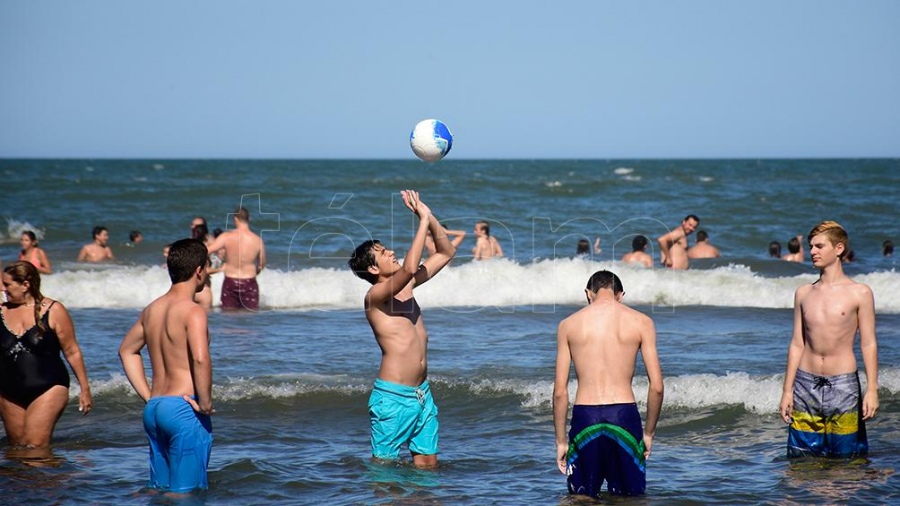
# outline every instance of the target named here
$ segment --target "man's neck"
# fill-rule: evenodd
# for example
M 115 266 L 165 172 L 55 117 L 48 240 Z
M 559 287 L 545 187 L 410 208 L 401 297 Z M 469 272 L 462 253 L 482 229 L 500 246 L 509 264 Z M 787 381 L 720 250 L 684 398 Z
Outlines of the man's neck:
M 196 281 L 192 278 L 190 280 L 178 283 L 172 285 L 168 293 L 178 298 L 189 298 L 193 301 L 197 286 Z
M 824 284 L 835 284 L 843 281 L 847 279 L 847 277 L 843 272 L 841 261 L 839 257 L 835 262 L 827 266 L 820 270 L 820 276 L 819 281 Z

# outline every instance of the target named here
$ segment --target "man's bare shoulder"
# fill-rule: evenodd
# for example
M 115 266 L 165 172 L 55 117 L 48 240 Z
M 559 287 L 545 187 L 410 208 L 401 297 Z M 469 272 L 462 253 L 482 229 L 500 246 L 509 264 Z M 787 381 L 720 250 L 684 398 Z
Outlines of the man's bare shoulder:
M 649 316 L 638 310 L 622 304 L 621 309 L 625 315 L 632 319 L 637 323 L 643 325 L 653 325 L 653 320 Z

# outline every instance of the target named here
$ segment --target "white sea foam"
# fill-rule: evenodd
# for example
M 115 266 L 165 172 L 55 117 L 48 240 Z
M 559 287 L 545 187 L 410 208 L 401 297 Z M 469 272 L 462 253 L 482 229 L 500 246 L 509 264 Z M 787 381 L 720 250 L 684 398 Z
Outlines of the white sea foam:
M 664 409 L 685 409 L 692 410 L 733 405 L 741 406 L 747 411 L 758 414 L 771 414 L 779 411 L 784 374 L 752 376 L 744 372 L 730 372 L 724 375 L 702 374 L 668 377 L 664 379 L 665 388 Z M 531 408 L 548 408 L 551 404 L 553 386 L 551 380 L 542 382 L 513 384 L 509 382 L 497 382 L 513 392 L 524 396 L 523 406 Z M 900 368 L 886 368 L 879 371 L 879 390 L 894 395 L 900 394 Z M 646 378 L 636 378 L 633 384 L 636 402 L 643 408 L 645 408 L 648 384 Z M 569 393 L 570 401 L 574 398 L 578 384 L 574 380 L 569 383 Z M 863 390 L 866 386 L 865 376 L 861 371 L 860 378 Z M 481 389 L 487 388 L 484 384 Z
M 597 262 L 574 259 L 539 260 L 525 265 L 503 259 L 484 262 L 470 262 L 449 266 L 431 281 L 417 290 L 417 300 L 430 307 L 497 307 L 562 304 L 569 305 L 583 303 L 583 286 L 591 274 L 600 269 L 611 269 L 619 275 L 625 287 L 627 303 L 660 307 L 698 305 L 729 307 L 792 308 L 794 289 L 814 280 L 814 275 L 783 277 L 763 277 L 742 266 L 728 266 L 705 270 L 672 271 L 658 268 L 650 269 L 635 268 L 615 262 Z M 42 292 L 74 308 L 141 308 L 166 291 L 170 285 L 166 271 L 163 267 L 105 267 L 65 271 L 42 278 Z M 278 309 L 358 308 L 369 285 L 356 277 L 348 269 L 310 268 L 291 271 L 264 270 L 259 277 L 262 306 Z M 880 313 L 900 313 L 900 292 L 894 289 L 900 281 L 900 273 L 888 271 L 859 275 L 854 279 L 869 285 L 875 293 L 876 311 Z M 213 279 L 214 300 L 218 302 L 223 277 L 217 274 Z

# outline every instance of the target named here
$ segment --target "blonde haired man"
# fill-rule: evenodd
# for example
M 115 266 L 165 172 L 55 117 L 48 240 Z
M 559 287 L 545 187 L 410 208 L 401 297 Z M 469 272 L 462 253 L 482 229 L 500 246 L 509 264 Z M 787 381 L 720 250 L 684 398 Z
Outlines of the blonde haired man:
M 799 287 L 795 293 L 793 334 L 789 348 L 780 411 L 785 422 L 789 423 L 788 456 L 850 456 L 867 454 L 868 445 L 864 421 L 874 417 L 878 409 L 878 372 L 873 291 L 867 285 L 853 281 L 843 273 L 841 259 L 850 250 L 847 232 L 836 222 L 824 221 L 811 230 L 808 239 L 813 266 L 821 270 L 817 282 Z M 866 390 L 863 396 L 858 376 L 854 344 L 857 332 L 867 380 Z

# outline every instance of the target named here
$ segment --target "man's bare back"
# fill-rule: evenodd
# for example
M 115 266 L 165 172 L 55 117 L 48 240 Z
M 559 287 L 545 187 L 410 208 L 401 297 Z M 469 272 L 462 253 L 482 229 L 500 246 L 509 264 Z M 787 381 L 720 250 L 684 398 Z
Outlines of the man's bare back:
M 662 404 L 664 387 L 661 369 L 657 352 L 655 326 L 649 317 L 622 304 L 624 293 L 620 280 L 610 271 L 599 271 L 593 274 L 585 290 L 589 305 L 560 322 L 557 333 L 557 354 L 554 385 L 553 408 L 557 464 L 562 473 L 567 474 L 569 442 L 566 429 L 569 402 L 568 383 L 572 364 L 574 364 L 577 386 L 574 404 L 593 407 L 636 403 L 632 387 L 638 352 L 642 357 L 648 377 L 647 412 L 645 427 L 643 431 L 644 457 L 649 457 Z
M 622 256 L 621 261 L 625 263 L 634 263 L 639 264 L 645 267 L 652 267 L 653 262 L 652 257 L 648 254 L 642 251 L 633 251 Z
M 139 396 L 146 401 L 153 397 L 168 396 L 196 396 L 196 401 L 190 400 L 194 409 L 204 414 L 212 414 L 212 371 L 209 352 L 209 341 L 207 311 L 194 301 L 194 295 L 204 286 L 208 276 L 207 265 L 203 264 L 189 279 L 174 283 L 168 292 L 155 300 L 143 310 L 138 320 L 125 336 L 120 346 L 119 352 L 126 375 Z M 152 387 L 147 382 L 141 352 L 145 345 L 149 353 L 152 372 Z M 196 240 L 197 248 L 206 248 Z
M 224 232 L 208 246 L 210 253 L 225 249 L 224 272 L 226 277 L 234 279 L 249 279 L 254 278 L 264 269 L 266 261 L 264 245 L 262 239 L 248 228 L 244 227 Z
M 652 319 L 610 298 L 589 305 L 562 321 L 558 329 L 560 338 L 567 341 L 575 370 L 578 387 L 574 404 L 594 405 L 635 402 L 632 385 L 635 368 L 635 358 L 644 340 L 656 339 Z

